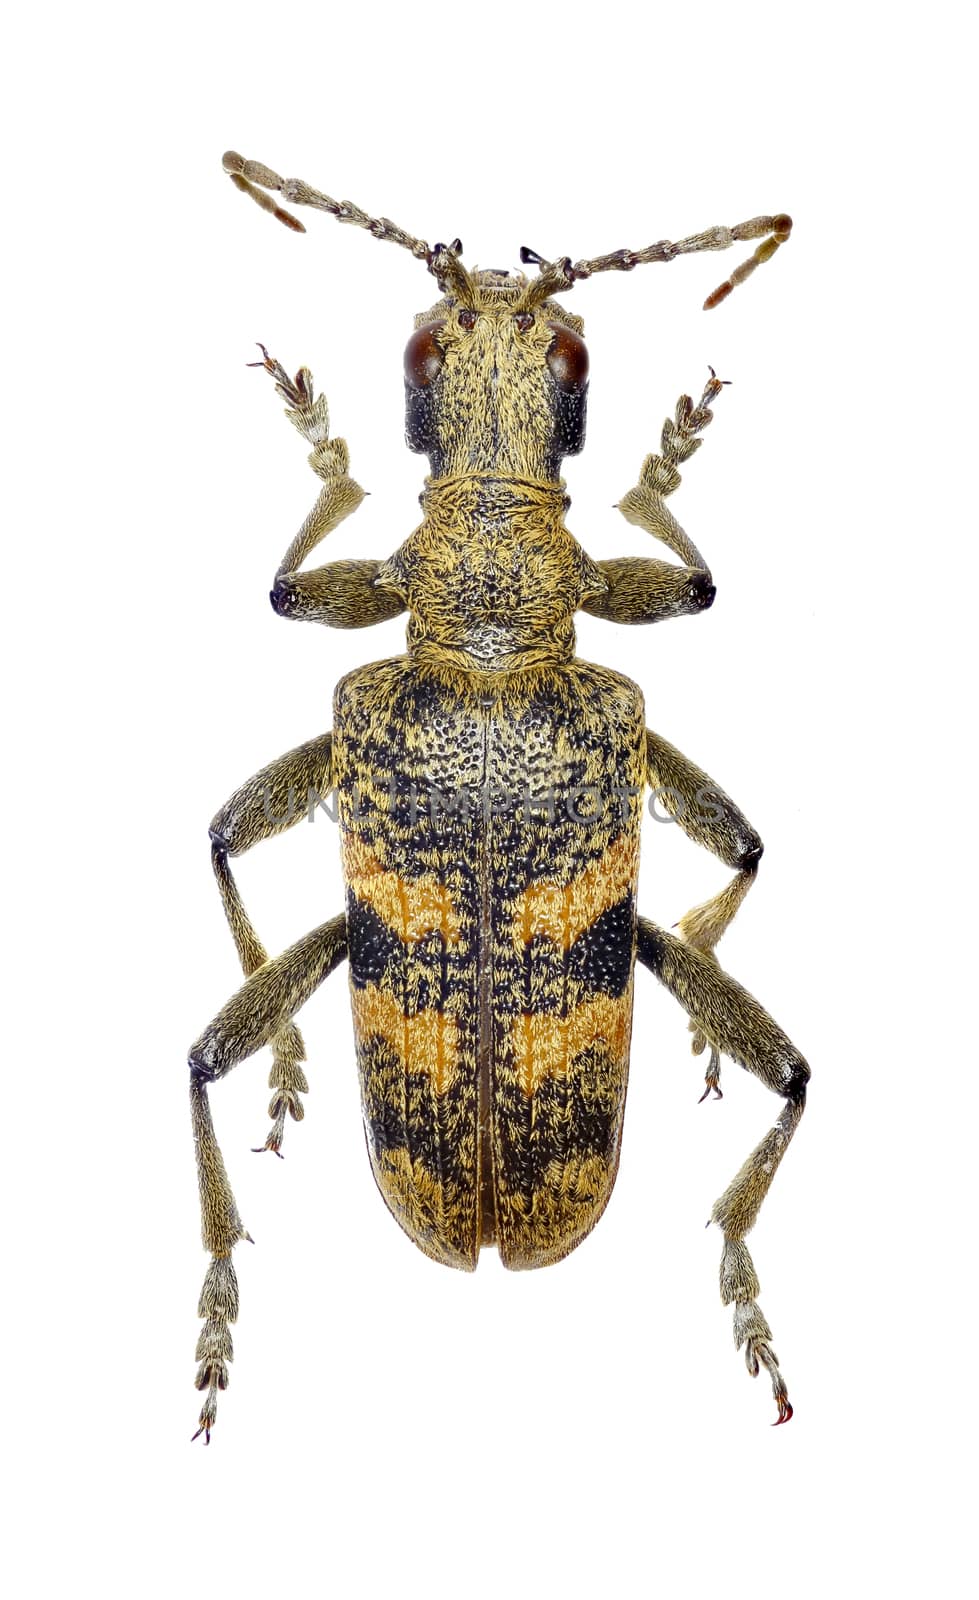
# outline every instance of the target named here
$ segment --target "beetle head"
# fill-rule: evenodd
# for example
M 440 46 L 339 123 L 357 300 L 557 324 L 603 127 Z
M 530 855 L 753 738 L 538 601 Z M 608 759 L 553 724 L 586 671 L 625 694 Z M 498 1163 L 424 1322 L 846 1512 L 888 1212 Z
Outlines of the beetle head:
M 556 479 L 561 458 L 580 452 L 584 443 L 588 361 L 581 320 L 550 299 L 528 304 L 530 287 L 522 276 L 499 271 L 467 273 L 455 256 L 445 298 L 427 312 L 419 314 L 405 352 L 406 438 L 410 448 L 427 455 L 435 478 L 477 471 L 549 481 Z

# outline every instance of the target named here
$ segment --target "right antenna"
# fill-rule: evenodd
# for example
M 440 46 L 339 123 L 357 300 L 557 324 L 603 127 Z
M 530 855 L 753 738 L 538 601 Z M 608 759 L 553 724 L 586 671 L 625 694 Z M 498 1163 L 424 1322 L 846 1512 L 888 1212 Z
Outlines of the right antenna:
M 568 257 L 549 262 L 525 245 L 520 252 L 521 262 L 539 266 L 541 276 L 532 286 L 530 298 L 544 297 L 571 288 L 576 281 L 590 277 L 593 273 L 612 270 L 629 271 L 639 264 L 669 261 L 682 254 L 725 249 L 739 241 L 759 238 L 763 240 L 751 256 L 737 267 L 728 279 L 712 292 L 704 303 L 705 311 L 716 307 L 763 262 L 767 261 L 790 236 L 793 220 L 785 213 L 772 216 L 760 216 L 730 227 L 717 226 L 677 242 L 662 240 L 638 251 L 623 249 L 589 260 L 581 260 L 572 265 Z M 537 288 L 543 279 L 543 297 Z

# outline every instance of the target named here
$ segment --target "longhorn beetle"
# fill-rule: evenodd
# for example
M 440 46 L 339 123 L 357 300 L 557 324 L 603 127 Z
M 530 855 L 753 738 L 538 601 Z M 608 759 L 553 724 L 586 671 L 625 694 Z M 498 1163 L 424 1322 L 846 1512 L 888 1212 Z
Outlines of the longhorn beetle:
M 712 1209 L 724 1239 L 719 1282 L 751 1375 L 769 1370 L 781 1424 L 792 1416 L 745 1239 L 803 1111 L 809 1067 L 753 996 L 722 971 L 713 952 L 756 877 L 763 844 L 738 807 L 693 763 L 645 726 L 642 692 L 624 676 L 575 658 L 574 611 L 626 624 L 650 623 L 707 609 L 715 593 L 709 568 L 666 504 L 723 388 L 713 372 L 697 404 L 684 395 L 619 510 L 670 549 L 682 565 L 642 557 L 593 561 L 566 528 L 561 461 L 584 446 L 588 361 L 582 322 L 551 297 L 594 275 L 760 238 L 759 246 L 704 303 L 712 309 L 788 238 L 792 221 L 782 214 L 573 263 L 520 250 L 537 274 L 466 270 L 460 240 L 431 247 L 394 225 L 229 151 L 223 165 L 237 187 L 295 231 L 306 230 L 269 195 L 324 211 L 405 248 L 435 276 L 442 298 L 418 317 L 405 353 L 406 443 L 429 459 L 421 523 L 388 560 L 341 560 L 304 572 L 305 558 L 362 500 L 343 439 L 330 439 L 327 405 L 304 366 L 294 377 L 259 347 L 323 487 L 276 573 L 270 601 L 278 614 L 347 629 L 408 613 L 407 654 L 353 670 L 336 687 L 333 728 L 266 766 L 232 795 L 211 822 L 212 864 L 247 981 L 190 1049 L 191 1100 L 208 1267 L 201 1299 L 197 1386 L 205 1395 L 198 1432 L 209 1442 L 239 1303 L 231 1249 L 246 1237 L 212 1126 L 206 1086 L 270 1043 L 273 1124 L 263 1148 L 280 1153 L 286 1116 L 303 1118 L 304 1047 L 293 1017 L 331 971 L 347 958 L 364 1120 L 373 1175 L 390 1211 L 421 1250 L 444 1265 L 473 1270 L 481 1247 L 494 1244 L 507 1268 L 544 1267 L 574 1250 L 600 1217 L 615 1181 L 625 1100 L 635 959 L 653 971 L 689 1015 L 695 1055 L 707 1051 L 706 1092 L 719 1097 L 719 1055 L 724 1052 L 784 1098 L 782 1113 Z M 270 960 L 243 907 L 228 861 L 304 815 L 302 797 L 337 795 L 347 909 Z M 652 786 L 685 832 L 736 873 L 726 888 L 682 918 L 677 938 L 637 914 L 635 900 L 642 798 Z

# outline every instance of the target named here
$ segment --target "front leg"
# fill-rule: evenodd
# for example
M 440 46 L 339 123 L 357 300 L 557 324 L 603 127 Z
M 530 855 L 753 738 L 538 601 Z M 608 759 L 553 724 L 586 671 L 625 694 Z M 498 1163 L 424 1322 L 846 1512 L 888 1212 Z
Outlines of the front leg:
M 341 629 L 352 629 L 370 626 L 401 614 L 406 610 L 404 601 L 393 589 L 382 586 L 377 580 L 383 563 L 377 560 L 340 560 L 307 572 L 288 571 L 277 575 L 270 597 L 272 607 L 279 615 L 292 620 L 306 620 Z
M 680 396 L 673 418 L 664 423 L 661 442 L 662 454 L 646 457 L 638 483 L 617 505 L 628 521 L 640 526 L 667 545 L 685 566 L 644 558 L 619 558 L 596 563 L 608 583 L 605 593 L 586 599 L 581 609 L 603 619 L 628 625 L 652 623 L 675 616 L 697 614 L 712 605 L 716 591 L 706 562 L 665 505 L 665 498 L 681 483 L 678 464 L 688 459 L 703 441 L 695 437 L 712 422 L 711 405 L 724 386 L 711 369 L 710 379 L 696 408 L 688 395 Z
M 313 621 L 340 628 L 366 627 L 399 614 L 406 608 L 398 595 L 376 583 L 381 561 L 339 561 L 305 573 L 298 570 L 317 544 L 360 505 L 366 492 L 349 475 L 349 453 L 345 440 L 329 438 L 329 414 L 325 396 L 315 396 L 311 371 L 304 367 L 291 379 L 280 363 L 261 346 L 264 361 L 251 364 L 262 367 L 276 379 L 276 390 L 288 403 L 287 417 L 313 448 L 308 462 L 324 483 L 320 495 L 278 568 L 269 600 L 278 614 L 291 619 Z
M 707 570 L 696 567 L 678 567 L 671 563 L 647 558 L 636 557 L 602 560 L 595 563 L 609 585 L 603 595 L 587 598 L 580 609 L 602 619 L 625 625 L 648 624 L 679 616 L 697 614 L 711 606 L 715 596 L 715 589 Z
M 711 406 L 725 385 L 710 368 L 711 376 L 696 407 L 688 394 L 680 397 L 673 417 L 664 422 L 661 439 L 661 455 L 649 455 L 643 463 L 638 484 L 618 503 L 618 508 L 629 522 L 643 528 L 662 542 L 689 567 L 702 571 L 710 583 L 710 572 L 704 559 L 665 504 L 665 500 L 681 483 L 678 466 L 690 458 L 703 442 L 697 437 L 713 420 Z

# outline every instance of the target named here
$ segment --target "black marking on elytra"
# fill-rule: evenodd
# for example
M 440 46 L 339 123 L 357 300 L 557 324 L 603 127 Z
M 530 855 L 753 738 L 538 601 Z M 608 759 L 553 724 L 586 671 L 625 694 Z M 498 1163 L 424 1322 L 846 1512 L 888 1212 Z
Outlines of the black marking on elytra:
M 467 1162 L 472 1162 L 472 1142 L 459 1127 L 469 1097 L 466 1085 L 457 1085 L 438 1097 L 427 1073 L 408 1073 L 394 1050 L 385 1040 L 374 1038 L 360 1042 L 363 1109 L 366 1134 L 377 1159 L 382 1160 L 385 1153 L 403 1150 L 447 1191 L 447 1198 L 467 1181 Z
M 606 1162 L 613 1163 L 621 1121 L 622 1107 L 616 1082 L 608 1083 L 608 1058 L 601 1045 L 592 1045 L 575 1057 L 574 1070 L 565 1076 L 543 1078 L 534 1095 L 532 1121 L 528 1122 L 528 1099 L 518 1090 L 503 1098 L 496 1118 L 497 1149 L 504 1189 L 530 1199 L 537 1190 L 560 1178 L 570 1152 L 576 1157 L 601 1156 Z
M 404 1104 L 402 1096 L 385 1092 L 385 1085 L 399 1079 L 401 1068 L 397 1055 L 384 1040 L 375 1039 L 357 1041 L 362 1060 L 361 1072 L 364 1122 L 369 1142 L 377 1155 L 406 1147 Z
M 589 1226 L 597 1198 L 584 1191 L 593 1178 L 580 1164 L 597 1155 L 614 1170 L 626 1066 L 601 1039 L 579 1053 L 567 1072 L 540 1080 L 533 1098 L 522 1092 L 511 1060 L 513 1017 L 523 1011 L 566 1017 L 592 996 L 622 997 L 628 984 L 632 907 L 626 894 L 567 949 L 540 935 L 525 946 L 514 937 L 520 896 L 539 885 L 564 887 L 597 863 L 636 816 L 625 822 L 616 785 L 628 783 L 643 735 L 638 691 L 610 670 L 574 663 L 566 673 L 501 682 L 484 705 L 477 686 L 460 706 L 460 689 L 439 673 L 403 658 L 360 669 L 340 683 L 335 715 L 350 754 L 337 779 L 344 827 L 407 885 L 426 876 L 446 886 L 460 920 L 461 940 L 447 945 L 439 932 L 405 943 L 369 905 L 351 902 L 351 974 L 355 988 L 375 983 L 407 1018 L 430 1009 L 454 1016 L 460 1029 L 456 1077 L 439 1096 L 428 1073 L 408 1072 L 394 1037 L 371 1036 L 357 1043 L 366 1129 L 373 1160 L 393 1211 L 419 1242 L 437 1245 L 452 1210 L 452 1235 L 464 1255 L 475 1239 L 477 1121 L 477 966 L 481 905 L 480 862 L 490 865 L 492 1016 L 498 1070 L 492 1084 L 494 1163 L 500 1193 L 499 1238 L 511 1238 L 515 1264 L 538 1264 L 527 1240 L 539 1192 L 541 1214 L 569 1219 L 555 1224 L 571 1248 L 579 1203 L 583 1226 Z M 431 784 L 452 792 L 458 782 L 528 785 L 532 794 L 557 786 L 554 821 L 543 805 L 528 818 L 519 804 L 486 823 L 481 814 L 428 816 L 418 794 Z M 568 817 L 564 799 L 597 772 L 604 799 L 599 818 L 590 828 Z M 397 1205 L 397 1188 L 413 1174 L 419 1213 L 413 1220 Z M 423 1222 L 433 1193 L 429 1179 L 441 1181 L 446 1215 Z M 353 803 L 356 772 L 370 774 L 370 794 Z M 392 1188 L 383 1184 L 383 1169 L 398 1174 Z M 609 765 L 609 749 L 623 753 Z
M 625 992 L 630 980 L 632 969 L 635 910 L 631 891 L 623 899 L 600 915 L 579 937 L 572 946 L 569 955 L 570 972 L 590 993 L 599 992 L 617 998 Z
M 351 890 L 347 893 L 347 928 L 351 977 L 356 986 L 362 987 L 369 983 L 378 984 L 388 970 L 393 956 L 404 947 L 398 937 L 371 906 L 357 899 Z

